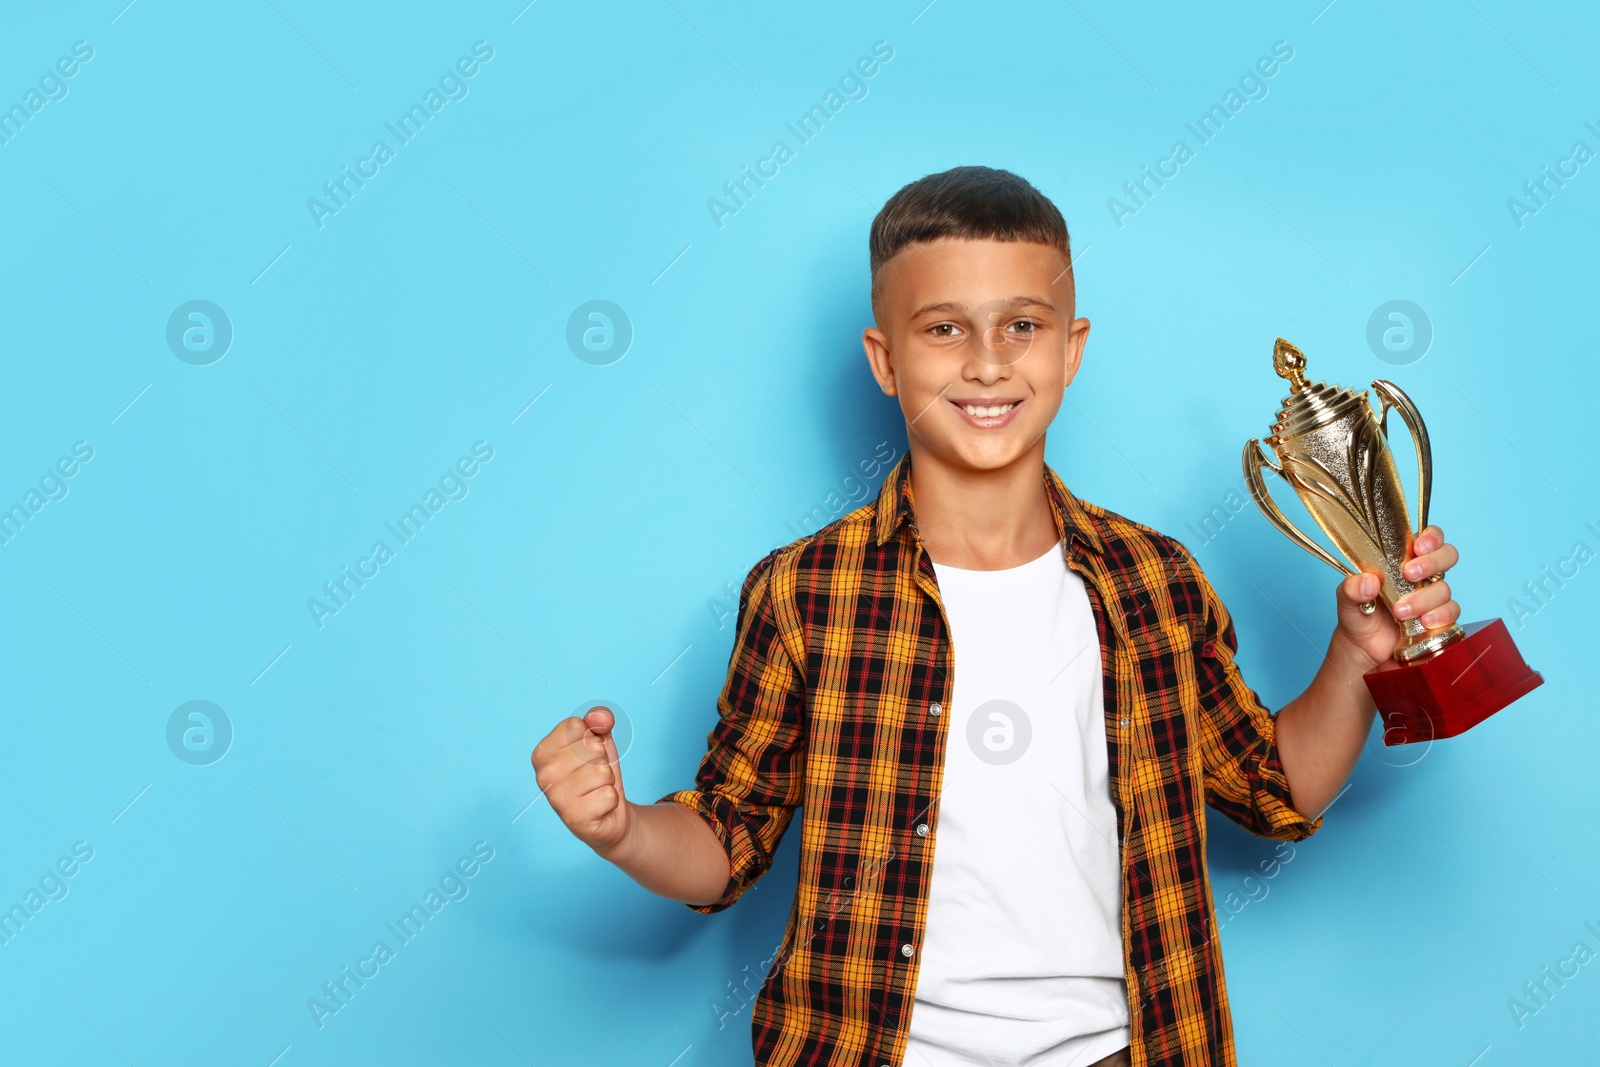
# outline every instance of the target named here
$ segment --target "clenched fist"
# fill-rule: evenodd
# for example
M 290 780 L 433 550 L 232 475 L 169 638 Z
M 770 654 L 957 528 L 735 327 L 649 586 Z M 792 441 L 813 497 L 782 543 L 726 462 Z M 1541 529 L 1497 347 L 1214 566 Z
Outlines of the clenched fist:
M 1401 619 L 1417 617 L 1427 629 L 1436 630 L 1458 621 L 1461 611 L 1443 574 L 1458 563 L 1459 553 L 1455 546 L 1445 541 L 1442 528 L 1431 524 L 1417 534 L 1412 545 L 1413 557 L 1405 564 L 1403 573 L 1410 581 L 1422 583 L 1396 601 L 1395 614 Z M 1369 572 L 1357 572 L 1346 577 L 1339 585 L 1336 636 L 1344 639 L 1363 656 L 1369 670 L 1390 659 L 1401 636 L 1401 628 L 1387 610 L 1378 609 L 1369 615 L 1360 610 L 1359 605 L 1377 596 L 1381 585 L 1379 575 Z M 1424 582 L 1428 575 L 1437 575 L 1437 581 Z
M 531 757 L 539 787 L 570 832 L 603 856 L 623 841 L 631 825 L 631 807 L 625 797 L 619 759 L 612 733 L 616 718 L 608 707 L 594 706 L 581 718 L 569 715 L 535 746 Z

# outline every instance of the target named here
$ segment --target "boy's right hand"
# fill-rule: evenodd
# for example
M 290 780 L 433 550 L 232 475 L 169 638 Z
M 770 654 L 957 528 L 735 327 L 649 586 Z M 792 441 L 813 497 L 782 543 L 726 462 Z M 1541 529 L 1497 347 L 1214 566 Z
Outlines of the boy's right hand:
M 631 808 L 625 797 L 619 759 L 612 734 L 616 716 L 607 707 L 595 705 L 582 717 L 568 716 L 535 746 L 531 756 L 538 784 L 565 825 L 578 838 L 601 855 L 619 845 L 627 835 L 631 822 Z

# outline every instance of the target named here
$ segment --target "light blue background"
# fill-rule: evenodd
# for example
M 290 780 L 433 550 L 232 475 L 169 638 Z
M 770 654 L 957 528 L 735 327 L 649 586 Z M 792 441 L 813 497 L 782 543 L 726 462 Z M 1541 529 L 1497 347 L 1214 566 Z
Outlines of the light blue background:
M 539 796 L 528 752 L 557 719 L 600 697 L 630 713 L 627 791 L 641 803 L 692 781 L 732 639 L 716 603 L 883 441 L 905 445 L 897 409 L 874 389 L 861 356 L 870 218 L 904 182 L 965 162 L 1013 168 L 1056 200 L 1075 239 L 1080 312 L 1094 321 L 1085 364 L 1050 437 L 1049 458 L 1076 492 L 1189 543 L 1234 614 L 1246 677 L 1275 708 L 1308 682 L 1331 627 L 1337 576 L 1243 508 L 1206 539 L 1192 525 L 1239 489 L 1241 443 L 1266 432 L 1283 392 L 1269 359 L 1279 333 L 1306 350 L 1315 377 L 1358 387 L 1387 376 L 1410 392 L 1428 420 L 1437 459 L 1433 516 L 1463 553 L 1450 581 L 1468 619 L 1504 616 L 1545 686 L 1467 734 L 1421 751 L 1372 743 L 1325 826 L 1224 927 L 1227 973 L 1243 1064 L 1566 1063 L 1600 1045 L 1600 964 L 1589 964 L 1519 1029 L 1506 1002 L 1600 928 L 1593 619 L 1600 564 L 1589 562 L 1519 628 L 1507 601 L 1583 542 L 1600 551 L 1594 458 L 1593 271 L 1600 165 L 1590 164 L 1519 228 L 1506 202 L 1600 123 L 1597 16 L 1586 6 L 1474 2 L 1189 5 L 901 3 L 792 5 L 764 14 L 716 1 L 329 7 L 288 0 L 219 4 L 11 4 L 0 18 L 0 104 L 16 101 L 80 39 L 95 55 L 1 150 L 6 417 L 0 423 L 0 506 L 10 507 L 78 440 L 95 455 L 0 553 L 6 681 L 0 905 L 17 901 L 78 840 L 95 855 L 0 953 L 0 1060 L 11 1063 L 732 1065 L 749 1062 L 749 1015 L 727 991 L 781 936 L 795 877 L 793 832 L 765 882 L 714 919 L 648 894 L 572 839 Z M 320 230 L 305 204 L 481 39 L 495 57 Z M 306 1004 L 481 840 L 495 858 L 320 1031 Z M 480 440 L 495 457 L 320 630 L 305 605 Z M 1120 228 L 1106 202 L 1156 160 L 1278 40 L 1295 52 L 1254 100 Z M 194 698 L 222 706 L 236 734 L 221 762 L 190 767 L 166 746 L 168 715 Z M 224 307 L 236 336 L 219 363 L 193 367 L 166 347 L 168 315 L 194 298 Z M 593 298 L 623 306 L 636 335 L 621 361 L 594 367 L 567 348 L 567 317 Z M 1368 316 L 1392 298 L 1425 308 L 1435 335 L 1423 359 L 1395 367 L 1367 347 Z M 809 145 L 785 129 L 880 40 L 894 55 Z M 796 156 L 720 229 L 705 202 L 782 137 Z M 1274 848 L 1214 817 L 1211 867 L 1219 902 Z

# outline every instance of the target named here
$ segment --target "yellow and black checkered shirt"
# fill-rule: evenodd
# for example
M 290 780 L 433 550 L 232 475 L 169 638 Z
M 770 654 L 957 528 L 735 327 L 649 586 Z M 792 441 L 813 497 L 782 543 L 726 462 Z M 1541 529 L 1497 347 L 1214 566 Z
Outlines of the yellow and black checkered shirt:
M 761 559 L 743 584 L 729 673 L 694 787 L 661 796 L 702 814 L 730 855 L 731 877 L 719 901 L 689 907 L 706 914 L 726 909 L 766 872 L 796 809 L 803 808 L 797 891 L 784 934 L 751 1012 L 755 1061 L 761 1067 L 898 1067 L 904 1054 L 924 933 L 956 660 L 934 572 L 915 527 L 908 456 L 888 476 L 876 500 Z M 1122 925 L 1133 1067 L 1233 1067 L 1236 1055 L 1207 871 L 1204 802 L 1262 837 L 1298 841 L 1321 827 L 1294 809 L 1275 743 L 1275 720 L 1239 673 L 1231 618 L 1197 564 L 1178 541 L 1072 495 L 1048 466 L 1044 481 L 1068 564 L 1085 581 L 1101 644 L 1109 775 L 1121 849 Z

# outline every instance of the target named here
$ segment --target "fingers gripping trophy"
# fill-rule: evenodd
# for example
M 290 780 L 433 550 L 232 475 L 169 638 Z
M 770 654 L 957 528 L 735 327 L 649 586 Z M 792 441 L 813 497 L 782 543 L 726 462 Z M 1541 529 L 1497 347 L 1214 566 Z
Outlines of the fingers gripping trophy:
M 1362 611 L 1393 610 L 1396 601 L 1422 583 L 1443 579 L 1440 573 L 1413 583 L 1402 574 L 1416 533 L 1426 526 L 1433 472 L 1429 439 L 1417 407 L 1394 383 L 1379 379 L 1370 385 L 1380 401 L 1375 415 L 1366 392 L 1306 380 L 1304 354 L 1286 339 L 1276 339 L 1273 367 L 1291 388 L 1267 439 L 1279 461 L 1271 463 L 1257 439 L 1249 439 L 1243 451 L 1244 475 L 1253 499 L 1272 524 L 1299 546 L 1348 576 L 1358 570 L 1378 573 L 1382 584 L 1375 601 L 1362 605 Z M 1543 683 L 1542 676 L 1525 663 L 1500 618 L 1429 629 L 1415 617 L 1397 620 L 1402 635 L 1391 660 L 1363 676 L 1385 725 L 1384 740 L 1389 745 L 1429 741 L 1462 733 Z M 1418 462 L 1418 510 L 1414 526 L 1387 438 L 1389 408 L 1398 409 L 1412 435 Z M 1345 559 L 1333 555 L 1286 519 L 1267 490 L 1261 469 L 1271 469 L 1293 488 L 1309 513 Z

